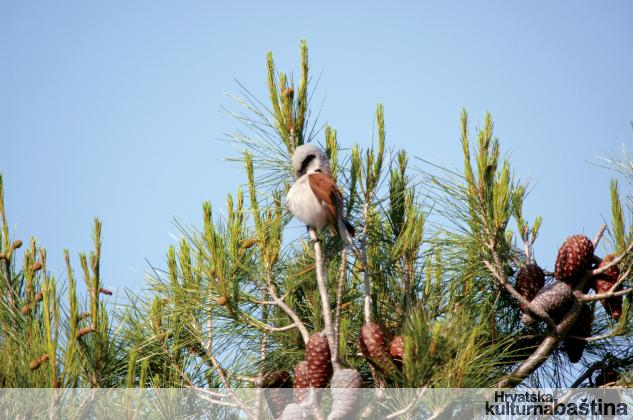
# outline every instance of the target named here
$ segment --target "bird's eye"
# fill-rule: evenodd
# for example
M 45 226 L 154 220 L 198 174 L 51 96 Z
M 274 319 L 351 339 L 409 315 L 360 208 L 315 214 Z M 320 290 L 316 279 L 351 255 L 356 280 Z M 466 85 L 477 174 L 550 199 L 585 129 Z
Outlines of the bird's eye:
M 310 154 L 305 157 L 297 174 L 298 177 L 302 176 L 306 171 L 309 165 L 316 157 L 314 154 Z

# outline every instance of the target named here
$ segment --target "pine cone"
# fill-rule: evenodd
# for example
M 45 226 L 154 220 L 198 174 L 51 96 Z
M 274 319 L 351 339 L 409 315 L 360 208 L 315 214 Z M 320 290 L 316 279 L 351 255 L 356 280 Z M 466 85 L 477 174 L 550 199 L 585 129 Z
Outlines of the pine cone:
M 544 286 L 545 280 L 545 276 L 543 271 L 537 264 L 528 264 L 528 265 L 521 267 L 516 276 L 516 290 L 530 302 L 537 294 L 540 289 Z M 520 310 L 525 311 L 525 305 L 520 304 Z
M 322 332 L 311 335 L 309 339 L 306 348 L 306 359 L 308 366 L 308 372 L 310 380 L 310 386 L 314 388 L 324 388 L 327 384 L 332 374 L 332 369 L 331 356 L 327 336 Z
M 603 273 L 593 278 L 596 293 L 605 293 L 609 291 L 618 280 L 620 273 L 618 266 L 617 265 L 612 267 Z M 601 299 L 601 303 L 604 308 L 606 313 L 610 315 L 614 319 L 619 319 L 622 312 L 622 306 L 623 296 L 615 296 L 607 299 Z M 603 267 L 612 261 L 616 257 L 612 254 L 605 257 L 598 267 L 599 268 Z M 621 291 L 621 285 L 616 289 Z
M 555 266 L 555 276 L 557 280 L 565 282 L 572 286 L 574 286 L 585 271 L 592 263 L 594 248 L 592 241 L 584 235 L 573 235 L 566 239 L 559 250 Z
M 284 371 L 271 373 L 264 381 L 264 395 L 274 419 L 280 418 L 286 406 L 293 402 L 292 394 L 290 390 L 286 389 L 291 385 L 290 375 Z
M 374 323 L 364 324 L 361 330 L 360 339 L 360 348 L 362 352 L 377 369 L 386 374 L 395 374 L 396 368 L 389 354 L 387 353 L 385 345 L 385 338 L 379 325 Z
M 587 343 L 585 341 L 568 338 L 570 336 L 581 337 L 585 338 L 591 336 L 591 332 L 593 319 L 593 312 L 590 306 L 586 304 L 583 304 L 579 316 L 573 326 L 569 330 L 563 344 L 564 349 L 572 363 L 577 363 L 581 358 Z
M 310 379 L 308 367 L 308 363 L 306 361 L 302 361 L 296 365 L 294 369 L 294 380 L 293 385 L 295 389 L 294 392 L 294 396 L 295 402 L 301 403 L 307 398 L 308 394 L 308 389 L 310 386 Z
M 354 412 L 361 393 L 362 378 L 358 371 L 354 369 L 342 369 L 335 372 L 331 381 L 332 406 L 331 411 L 327 418 L 329 420 L 345 419 L 349 415 Z
M 559 281 L 556 281 L 548 286 L 542 288 L 531 302 L 533 304 L 538 308 L 547 313 L 555 322 L 559 322 L 569 309 L 573 301 L 573 292 L 566 284 Z M 521 321 L 527 326 L 536 320 L 528 313 L 524 313 Z
M 389 351 L 390 349 L 390 354 L 395 364 L 401 369 L 403 363 L 404 347 L 404 341 L 402 336 L 397 336 L 391 341 Z
M 311 419 L 313 418 L 310 414 L 305 408 L 300 405 L 295 403 L 290 403 L 284 410 L 281 419 L 284 420 L 300 420 Z

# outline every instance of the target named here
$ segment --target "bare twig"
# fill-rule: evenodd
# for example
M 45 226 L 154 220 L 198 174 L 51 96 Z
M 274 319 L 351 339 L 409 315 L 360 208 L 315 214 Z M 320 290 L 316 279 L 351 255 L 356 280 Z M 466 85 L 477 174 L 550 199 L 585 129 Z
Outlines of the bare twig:
M 197 396 L 213 404 L 218 405 L 236 408 L 238 408 L 238 404 L 222 401 L 215 398 L 219 397 L 226 397 L 223 394 L 215 395 L 219 393 L 212 393 L 205 389 L 196 387 L 192 389 L 194 389 L 202 394 Z M 206 395 L 205 394 L 212 394 L 214 398 Z
M 602 224 L 592 242 L 593 242 L 594 250 L 596 249 L 599 243 L 602 238 L 607 227 L 607 225 L 606 224 Z
M 295 328 L 298 328 L 296 323 L 292 323 L 282 327 L 276 327 L 268 324 L 264 322 L 258 320 L 250 316 L 248 316 L 239 318 L 241 319 L 251 326 L 262 331 L 271 333 L 278 332 L 283 332 L 288 331 Z M 274 306 L 277 304 L 273 302 Z
M 315 258 L 317 283 L 321 299 L 321 304 L 325 328 L 325 332 L 330 350 L 331 360 L 334 370 L 339 370 L 341 366 L 337 358 L 336 341 L 334 334 L 334 330 L 327 289 L 327 280 L 326 280 L 323 266 L 324 262 L 323 254 L 316 230 L 312 227 L 309 227 L 309 232 L 310 238 L 313 242 Z
M 230 384 L 224 370 L 219 363 L 215 357 L 212 352 L 208 352 L 203 348 L 205 358 L 209 361 L 216 372 L 227 392 L 229 396 L 239 408 L 243 410 L 249 418 L 257 419 L 257 413 L 254 413 L 252 409 L 249 407 L 233 392 Z
M 605 272 L 611 268 L 616 266 L 628 255 L 633 251 L 633 241 L 627 247 L 625 251 L 612 260 L 607 264 L 599 268 L 597 268 L 592 271 L 592 276 L 596 276 Z
M 589 295 L 583 295 L 581 298 L 582 301 L 587 302 L 595 301 L 599 300 L 613 297 L 622 296 L 633 292 L 633 287 L 625 289 L 615 292 L 611 292 L 611 291 L 599 294 Z
M 232 378 L 239 381 L 251 383 L 255 385 L 257 384 L 258 378 L 254 376 L 240 375 L 236 374 L 232 374 L 231 377 Z
M 567 338 L 579 341 L 588 342 L 586 343 L 593 342 L 605 339 L 618 335 L 618 331 L 616 329 L 615 331 L 611 331 L 607 333 L 595 336 L 590 337 L 586 337 L 572 336 L 568 335 Z
M 598 294 L 588 295 L 585 294 L 579 297 L 581 300 L 586 302 L 599 300 L 617 296 L 622 296 L 629 293 L 633 291 L 633 287 L 618 291 L 617 290 L 622 284 L 626 279 L 630 273 L 630 270 L 628 270 L 621 274 L 617 282 L 613 284 L 611 288 L 607 292 Z
M 305 325 L 301 320 L 294 310 L 287 305 L 282 299 L 280 299 L 275 290 L 274 286 L 272 282 L 272 278 L 269 274 L 267 277 L 267 285 L 268 291 L 270 295 L 273 299 L 274 303 L 288 315 L 293 321 L 296 326 L 299 330 L 305 343 L 307 344 L 309 338 L 309 334 L 307 329 Z

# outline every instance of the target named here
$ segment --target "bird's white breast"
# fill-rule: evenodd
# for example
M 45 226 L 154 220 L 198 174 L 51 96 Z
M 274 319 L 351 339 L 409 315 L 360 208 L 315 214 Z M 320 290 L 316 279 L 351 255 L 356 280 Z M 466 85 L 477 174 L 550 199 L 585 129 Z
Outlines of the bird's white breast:
M 286 204 L 289 210 L 300 220 L 307 225 L 314 227 L 318 230 L 322 230 L 327 224 L 327 216 L 322 203 L 320 203 L 314 194 L 309 184 L 308 176 L 307 174 L 300 177 L 290 189 L 287 193 Z

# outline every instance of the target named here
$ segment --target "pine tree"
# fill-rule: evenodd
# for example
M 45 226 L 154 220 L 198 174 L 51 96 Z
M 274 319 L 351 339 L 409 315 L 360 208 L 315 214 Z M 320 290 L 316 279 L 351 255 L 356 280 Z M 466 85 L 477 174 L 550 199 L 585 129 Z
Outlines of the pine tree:
M 203 203 L 200 228 L 179 226 L 183 239 L 167 251 L 165 269 L 154 268 L 146 295 L 131 295 L 125 310 L 108 314 L 99 272 L 101 223 L 95 220 L 93 253 L 79 256 L 88 294 L 85 309 L 79 302 L 67 252 L 68 303 L 62 303 L 56 279 L 46 269 L 46 253 L 33 242 L 25 252 L 23 268 L 16 269 L 18 242 L 11 242 L 2 204 L 2 246 L 0 278 L 0 382 L 4 387 L 65 386 L 190 387 L 196 389 L 269 388 L 248 402 L 233 392 L 222 410 L 240 409 L 251 418 L 260 418 L 265 411 L 303 410 L 270 390 L 295 385 L 295 404 L 307 399 L 312 386 L 384 388 L 513 387 L 522 384 L 551 387 L 584 386 L 610 382 L 626 383 L 633 356 L 627 279 L 633 260 L 632 208 L 623 206 L 617 182 L 611 183 L 612 222 L 602 227 L 593 240 L 590 261 L 575 271 L 573 280 L 563 285 L 570 298 L 552 302 L 540 286 L 551 289 L 555 273 L 539 269 L 534 252 L 543 219 L 526 220 L 523 207 L 529 185 L 517 177 L 494 134 L 492 116 L 487 114 L 473 142 L 467 111 L 461 112 L 461 146 L 464 168 L 458 172 L 419 162 L 421 167 L 413 167 L 408 153 L 387 146 L 385 111 L 381 104 L 376 106 L 374 135 L 369 146 L 342 147 L 333 126 L 318 130 L 310 109 L 308 46 L 302 41 L 300 80 L 277 70 L 271 53 L 267 56 L 268 106 L 240 84 L 242 95 L 233 97 L 242 110 L 228 112 L 242 127 L 228 139 L 243 150 L 234 160 L 244 166 L 246 186 L 227 196 L 224 217 L 215 216 L 211 203 Z M 310 228 L 304 236 L 288 227 L 291 218 L 282 201 L 294 179 L 289 157 L 300 144 L 323 141 L 333 176 L 343 193 L 345 213 L 357 232 L 353 247 L 346 247 L 339 238 Z M 617 266 L 620 274 L 609 290 L 596 290 L 596 279 Z M 623 297 L 621 314 L 616 321 L 598 303 Z M 388 416 L 377 403 L 364 407 L 363 416 Z M 598 244 L 611 240 L 605 248 L 616 255 L 602 264 Z M 575 325 L 583 310 L 590 325 Z M 623 171 L 633 186 L 633 170 L 623 165 Z M 333 401 L 347 401 L 351 394 L 332 395 Z M 569 352 L 579 356 L 580 368 L 568 359 Z

